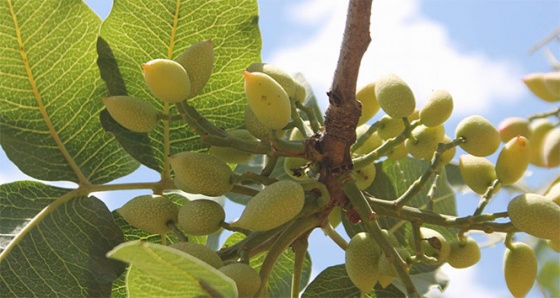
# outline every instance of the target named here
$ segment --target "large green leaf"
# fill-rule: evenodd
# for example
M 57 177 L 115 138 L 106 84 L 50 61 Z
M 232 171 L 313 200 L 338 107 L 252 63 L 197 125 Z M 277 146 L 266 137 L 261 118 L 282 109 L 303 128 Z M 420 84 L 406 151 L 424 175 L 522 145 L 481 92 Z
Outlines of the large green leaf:
M 130 173 L 138 167 L 138 163 L 128 156 L 102 129 L 98 116 L 103 109 L 101 99 L 106 93 L 96 65 L 96 42 L 101 20 L 80 0 L 37 0 L 33 1 L 4 1 L 0 6 L 0 33 L 2 37 L 0 67 L 1 78 L 0 83 L 0 142 L 8 157 L 25 173 L 35 178 L 52 181 L 63 180 L 78 182 L 104 183 Z
M 237 297 L 237 291 L 235 283 L 229 278 L 213 267 L 194 257 L 183 252 L 162 245 L 141 241 L 132 241 L 120 245 L 108 253 L 109 257 L 121 260 L 131 264 L 127 276 L 127 292 L 130 297 L 215 297 Z
M 122 1 L 116 0 L 111 13 L 102 25 L 101 36 L 109 46 L 118 66 L 118 70 L 126 84 L 126 89 L 119 85 L 107 85 L 116 92 L 125 93 L 149 101 L 165 112 L 162 102 L 153 97 L 145 85 L 142 74 L 141 64 L 156 58 L 164 58 L 175 59 L 188 47 L 196 42 L 211 39 L 214 47 L 215 62 L 212 76 L 200 95 L 189 101 L 200 113 L 219 127 L 226 129 L 241 127 L 245 102 L 242 71 L 251 63 L 260 61 L 261 40 L 258 25 L 258 12 L 256 0 L 218 1 L 193 0 L 189 1 L 154 1 L 148 0 Z M 115 134 L 130 154 L 147 166 L 157 171 L 162 171 L 166 156 L 164 138 L 169 135 L 169 145 L 171 154 L 183 151 L 200 149 L 201 145 L 196 134 L 181 121 L 173 121 L 168 130 L 162 125 L 145 137 L 133 136 L 122 137 L 122 130 Z M 117 77 L 115 66 L 100 58 L 101 72 L 107 74 L 103 77 Z M 138 146 L 146 146 L 147 143 L 152 148 L 151 152 L 130 150 Z M 175 108 L 171 107 L 170 114 L 176 114 Z M 106 59 L 111 59 L 110 55 L 103 55 Z
M 291 293 L 291 286 L 293 273 L 295 254 L 291 249 L 287 249 L 277 260 L 268 280 L 268 292 L 269 297 L 290 297 Z M 309 281 L 311 273 L 311 260 L 308 252 L 305 257 L 300 283 L 300 289 L 304 289 Z M 258 271 L 261 267 L 266 256 L 266 253 L 261 253 L 251 258 L 250 265 Z M 226 247 L 230 246 L 244 239 L 244 235 L 239 233 L 234 233 L 226 240 L 223 246 Z
M 107 296 L 111 293 L 112 283 L 124 270 L 124 264 L 107 258 L 104 254 L 123 241 L 123 233 L 113 221 L 111 214 L 103 202 L 94 197 L 75 197 L 49 214 L 18 242 L 10 251 L 4 250 L 0 257 L 0 293 L 7 296 L 20 297 L 50 297 L 55 296 L 78 297 L 92 297 Z M 68 194 L 69 190 L 48 186 L 35 182 L 16 182 L 0 186 L 0 196 L 1 208 L 0 223 L 2 234 L 15 235 L 43 207 L 54 200 Z M 6 239 L 2 238 L 2 248 L 5 249 Z

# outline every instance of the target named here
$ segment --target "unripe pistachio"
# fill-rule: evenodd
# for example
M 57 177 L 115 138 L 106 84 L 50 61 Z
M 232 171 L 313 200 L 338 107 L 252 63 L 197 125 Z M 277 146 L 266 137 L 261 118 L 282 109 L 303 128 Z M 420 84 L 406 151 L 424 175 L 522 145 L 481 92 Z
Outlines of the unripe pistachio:
M 478 115 L 473 115 L 462 120 L 458 125 L 456 129 L 456 138 L 462 138 L 466 141 L 460 144 L 461 148 L 465 150 L 468 153 L 472 155 L 481 157 L 493 154 L 498 148 L 501 141 L 499 132 L 496 129 L 486 118 Z
M 279 83 L 266 74 L 258 72 L 253 73 L 246 71 L 244 72 L 245 82 L 245 92 L 248 100 L 248 104 L 251 108 L 259 122 L 269 129 L 280 129 L 287 125 L 291 118 L 291 105 L 287 94 Z
M 403 131 L 405 127 L 403 122 L 401 118 L 393 118 L 385 114 L 380 120 L 380 125 L 377 132 L 380 137 L 385 140 L 395 137 Z
M 245 126 L 248 131 L 254 136 L 259 139 L 264 140 L 268 139 L 269 137 L 269 132 L 270 130 L 261 123 L 248 105 L 247 105 L 245 109 L 244 116 Z
M 470 155 L 462 155 L 460 158 L 460 171 L 463 178 L 468 187 L 476 193 L 483 195 L 497 178 L 494 165 L 487 159 L 483 157 L 478 157 Z M 498 190 L 498 186 L 494 192 L 495 194 Z
M 512 139 L 506 143 L 500 152 L 496 164 L 495 169 L 497 177 L 503 185 L 511 185 L 520 179 L 524 174 L 529 164 L 531 154 L 529 142 L 524 136 L 519 136 Z
M 542 151 L 545 164 L 546 168 L 552 168 L 556 167 L 560 165 L 560 126 L 557 126 L 546 133 L 545 138 L 544 136 Z
M 284 169 L 287 175 L 296 180 L 301 181 L 310 180 L 311 178 L 307 175 L 308 169 L 308 165 L 309 161 L 303 158 L 295 157 L 285 157 L 283 164 Z
M 351 174 L 355 181 L 357 186 L 362 190 L 364 190 L 368 188 L 373 182 L 375 178 L 376 172 L 376 167 L 374 163 L 372 163 L 360 168 L 355 168 L 352 170 L 352 174 Z
M 178 63 L 182 65 L 188 74 L 190 80 L 191 88 L 188 98 L 191 98 L 197 95 L 201 91 L 208 81 L 212 73 L 214 58 L 213 45 L 211 40 L 207 40 L 205 41 L 197 42 L 186 49 L 176 60 Z
M 452 267 L 457 268 L 465 268 L 470 267 L 474 265 L 479 261 L 481 256 L 479 247 L 477 243 L 472 237 L 466 236 L 462 239 L 455 239 L 451 241 L 450 246 L 450 253 L 447 261 Z
M 375 81 L 362 87 L 357 91 L 356 95 L 356 99 L 361 102 L 362 105 L 360 117 L 358 121 L 358 126 L 359 126 L 365 123 L 369 120 L 379 111 L 380 107 L 375 94 Z
M 215 268 L 219 268 L 223 266 L 223 262 L 217 253 L 208 247 L 204 245 L 196 243 L 188 242 L 177 242 L 168 246 L 170 247 L 179 250 L 199 259 L 204 262 Z
M 425 159 L 430 160 L 433 156 L 438 146 L 443 140 L 445 133 L 443 125 L 429 127 L 422 125 L 420 125 L 413 130 L 410 137 L 405 140 L 405 145 L 407 150 L 410 154 L 416 158 L 421 159 Z
M 398 277 L 398 274 L 394 267 L 392 259 L 391 259 L 384 254 L 386 253 L 382 253 L 379 259 L 378 267 L 380 272 L 380 275 L 385 275 L 393 277 Z M 405 261 L 410 257 L 410 253 L 404 248 L 399 247 L 395 247 L 400 257 Z
M 531 158 L 530 163 L 536 166 L 541 167 L 546 167 L 546 161 L 545 163 L 543 152 L 544 140 L 547 134 L 550 130 L 554 128 L 553 123 L 549 119 L 543 118 L 534 120 L 530 125 L 532 133 L 532 137 L 528 139 L 531 147 Z
M 290 75 L 280 68 L 276 66 L 271 64 L 263 63 L 257 62 L 259 63 L 254 63 L 247 67 L 247 71 L 252 73 L 257 72 L 264 73 L 271 77 L 282 86 L 288 97 L 293 99 L 295 97 L 296 87 L 293 79 Z
M 179 188 L 181 184 L 186 187 L 185 191 L 192 193 L 197 193 L 209 196 L 220 196 L 230 191 L 233 186 L 231 182 L 232 170 L 225 162 L 214 156 L 197 152 L 182 152 L 170 157 L 169 162 L 175 174 L 175 179 L 180 181 L 180 185 L 175 185 Z
M 519 117 L 510 117 L 505 119 L 498 125 L 498 129 L 502 142 L 506 143 L 513 138 L 519 136 L 523 136 L 530 140 L 532 133 L 528 119 L 523 118 Z
M 381 274 L 380 273 L 379 279 L 378 277 L 379 283 L 383 289 L 387 288 L 395 279 L 395 277 L 389 275 Z
M 379 121 L 379 126 L 377 130 L 378 135 L 383 139 L 386 140 L 397 136 L 403 131 L 405 127 L 402 118 L 393 118 L 385 114 Z M 419 119 L 419 111 L 415 109 L 412 114 L 407 117 L 409 122 Z
M 131 225 L 149 233 L 164 235 L 168 233 L 171 229 L 168 227 L 168 223 L 173 222 L 177 222 L 178 212 L 178 206 L 173 203 L 170 199 L 164 196 L 156 195 L 143 195 L 133 198 L 116 211 Z
M 396 146 L 392 148 L 388 151 L 386 155 L 389 160 L 391 160 L 395 161 L 403 158 L 407 156 L 408 152 L 404 143 L 401 143 Z
M 129 96 L 111 96 L 103 99 L 103 103 L 104 103 L 108 112 L 115 121 L 127 129 L 131 130 L 131 131 L 144 133 L 152 131 L 158 125 L 158 116 L 159 112 L 155 109 L 155 107 L 146 101 Z
M 439 232 L 435 230 L 429 228 L 421 227 L 420 229 L 421 239 L 420 243 L 422 247 L 423 253 L 427 256 L 435 258 L 439 264 L 440 263 L 446 261 L 449 255 L 451 250 L 450 245 L 446 238 Z
M 143 70 L 143 74 L 146 84 L 152 93 L 158 98 L 168 103 L 176 103 L 187 99 L 191 90 L 191 85 L 188 73 L 183 67 L 182 65 L 175 61 L 167 59 L 154 59 L 142 65 Z
M 560 205 L 560 180 L 557 180 L 552 184 L 546 192 L 545 195 L 546 198 L 554 202 L 559 205 Z
M 535 73 L 527 75 L 523 77 L 523 81 L 527 86 L 535 95 L 544 100 L 548 102 L 555 102 L 560 101 L 560 72 L 552 72 L 548 73 Z
M 512 248 L 507 248 L 504 255 L 504 274 L 507 286 L 511 294 L 515 297 L 525 297 L 532 287 L 537 275 L 537 260 L 533 250 L 531 247 L 524 243 L 518 242 L 520 243 L 512 243 Z
M 224 274 L 232 279 L 236 284 L 238 293 L 238 297 L 253 297 L 257 292 L 261 285 L 262 280 L 258 272 L 250 266 L 248 264 L 235 262 L 224 266 L 219 269 Z
M 450 116 L 453 110 L 453 100 L 451 96 L 447 91 L 443 90 L 435 90 L 430 96 L 427 101 L 424 105 L 420 110 L 420 120 L 422 124 L 426 126 L 431 127 L 437 126 L 443 124 Z
M 197 236 L 208 235 L 217 232 L 220 228 L 220 224 L 225 220 L 225 213 L 223 207 L 218 203 L 212 200 L 200 199 L 185 204 L 179 209 L 178 218 L 178 224 L 186 233 Z
M 444 151 L 441 156 L 441 165 L 445 165 L 452 161 L 456 153 L 456 147 L 453 147 L 449 149 Z M 442 141 L 443 144 L 448 144 L 452 142 L 453 141 L 449 136 L 445 135 Z
M 516 228 L 533 236 L 545 239 L 553 239 L 560 238 L 560 206 L 551 200 L 541 195 L 532 193 L 528 193 L 519 195 L 512 199 L 508 205 L 508 214 L 512 223 Z
M 399 118 L 408 117 L 415 109 L 415 104 L 416 104 L 413 92 L 407 84 L 399 77 L 393 74 L 389 74 L 382 77 L 375 82 L 375 95 L 380 106 L 386 114 L 394 118 Z
M 555 238 L 557 239 L 549 239 L 547 240 L 547 244 L 548 244 L 550 248 L 557 252 L 560 252 L 560 238 Z
M 370 293 L 377 281 L 380 273 L 378 265 L 381 254 L 381 250 L 377 242 L 367 233 L 361 232 L 354 235 L 350 241 L 345 252 L 345 267 L 349 277 L 353 284 L 364 293 Z
M 299 183 L 288 180 L 281 180 L 267 186 L 250 200 L 239 219 L 231 224 L 232 227 L 237 227 L 254 231 L 266 231 L 277 227 L 291 220 L 302 210 L 305 200 L 305 196 L 303 188 Z
M 383 139 L 381 139 L 377 133 L 378 132 L 374 132 L 364 141 L 360 147 L 356 148 L 354 151 L 355 154 L 364 154 L 364 155 L 369 153 L 383 144 Z M 368 130 L 370 127 L 370 125 L 366 124 L 359 126 L 356 128 L 356 132 L 357 138 L 359 138 L 365 134 Z
M 230 147 L 217 146 L 213 145 L 209 147 L 209 153 L 217 157 L 227 163 L 232 163 L 239 164 L 246 163 L 254 157 L 254 154 L 234 148 Z M 228 134 L 233 137 L 238 138 L 249 141 L 255 141 L 256 139 L 248 130 L 244 129 L 234 129 L 228 131 Z

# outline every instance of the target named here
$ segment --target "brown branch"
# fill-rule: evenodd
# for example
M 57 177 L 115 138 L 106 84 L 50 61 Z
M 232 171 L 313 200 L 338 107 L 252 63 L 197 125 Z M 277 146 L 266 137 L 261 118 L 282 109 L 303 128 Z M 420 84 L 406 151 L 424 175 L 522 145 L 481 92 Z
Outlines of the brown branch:
M 311 147 L 307 152 L 317 152 L 313 159 L 322 161 L 321 182 L 325 184 L 329 190 L 332 200 L 329 207 L 336 205 L 344 205 L 347 200 L 337 181 L 337 177 L 352 170 L 352 162 L 350 152 L 350 148 L 356 139 L 355 129 L 360 115 L 361 107 L 355 97 L 356 89 L 356 83 L 362 58 L 371 40 L 369 32 L 372 0 L 351 0 L 349 4 L 346 24 L 338 62 L 329 96 L 329 106 L 325 114 L 325 134 L 317 137 L 306 144 Z

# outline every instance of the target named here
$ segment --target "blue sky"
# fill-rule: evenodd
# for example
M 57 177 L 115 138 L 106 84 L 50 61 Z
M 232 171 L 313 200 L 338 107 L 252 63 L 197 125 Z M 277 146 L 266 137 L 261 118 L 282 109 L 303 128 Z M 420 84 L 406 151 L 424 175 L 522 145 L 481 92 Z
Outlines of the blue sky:
M 388 72 L 394 72 L 407 81 L 414 91 L 420 105 L 432 89 L 446 89 L 454 96 L 456 109 L 446 126 L 449 135 L 453 135 L 454 127 L 464 116 L 475 113 L 485 116 L 496 125 L 506 116 L 525 116 L 552 109 L 554 105 L 539 101 L 526 90 L 521 81 L 523 74 L 549 71 L 550 67 L 542 49 L 531 55 L 527 52 L 533 45 L 560 26 L 560 0 L 403 0 L 399 1 L 375 0 L 373 12 L 372 43 L 366 54 L 360 74 L 359 85 L 365 84 Z M 302 72 L 311 83 L 323 107 L 327 105 L 324 94 L 328 89 L 336 61 L 344 22 L 347 1 L 331 0 L 280 1 L 260 0 L 260 22 L 263 39 L 263 61 L 275 64 L 291 72 Z M 446 272 L 451 278 L 449 289 L 443 295 L 433 294 L 437 297 L 509 297 L 501 269 L 503 245 L 499 243 L 493 247 L 483 249 L 482 261 L 472 269 L 452 270 L 446 267 Z M 312 233 L 311 246 L 315 275 L 327 266 L 343 263 L 343 253 L 319 231 Z M 530 168 L 532 176 L 527 179 L 533 186 L 542 186 L 546 180 L 558 175 L 558 171 Z M 459 214 L 465 215 L 473 211 L 479 198 L 470 194 L 458 196 Z M 103 18 L 109 13 L 112 0 L 87 0 L 88 4 Z M 15 167 L 4 167 L 0 175 L 0 181 L 5 182 L 26 179 Z M 487 211 L 504 211 L 512 194 L 501 194 L 488 205 Z M 152 172 L 141 171 L 126 179 L 147 181 L 158 179 Z M 118 193 L 101 196 L 111 201 L 110 206 L 117 207 L 127 200 L 117 199 Z M 560 58 L 560 43 L 550 43 L 550 50 Z M 2 152 L 0 162 L 4 165 L 10 164 Z M 541 297 L 537 290 L 533 290 L 530 297 Z

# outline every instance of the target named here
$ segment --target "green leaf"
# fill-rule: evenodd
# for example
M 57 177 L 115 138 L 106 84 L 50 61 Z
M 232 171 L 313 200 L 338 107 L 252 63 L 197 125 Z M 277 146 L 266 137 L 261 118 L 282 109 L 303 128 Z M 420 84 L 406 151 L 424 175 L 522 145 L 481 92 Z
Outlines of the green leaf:
M 49 297 L 56 296 L 79 297 L 92 297 L 107 296 L 111 293 L 112 283 L 124 270 L 124 264 L 106 258 L 104 254 L 123 241 L 122 232 L 115 224 L 108 209 L 103 202 L 94 197 L 76 197 L 65 203 L 49 214 L 28 233 L 14 246 L 7 250 L 4 244 L 7 239 L 2 239 L 3 252 L 0 256 L 0 292 L 4 295 L 18 297 Z M 24 226 L 28 225 L 31 218 L 48 203 L 68 194 L 69 190 L 48 186 L 35 182 L 16 182 L 0 186 L 0 194 L 1 210 L 0 223 L 2 234 L 16 234 Z
M 197 0 L 180 2 L 176 1 L 163 2 L 147 0 L 123 1 L 115 0 L 110 16 L 102 24 L 101 37 L 109 44 L 118 64 L 119 70 L 129 95 L 149 101 L 166 113 L 177 114 L 174 106 L 166 112 L 163 103 L 152 95 L 145 85 L 141 68 L 141 64 L 156 58 L 176 59 L 185 49 L 196 42 L 211 39 L 214 47 L 215 62 L 212 76 L 200 95 L 188 101 L 203 115 L 220 128 L 227 129 L 241 127 L 243 123 L 243 113 L 246 101 L 243 89 L 243 80 L 242 71 L 251 63 L 260 61 L 261 40 L 258 25 L 258 11 L 256 1 L 241 0 L 235 1 L 209 1 Z M 129 153 L 142 163 L 161 173 L 168 153 L 164 150 L 164 136 L 169 136 L 170 154 L 184 151 L 199 150 L 201 146 L 198 136 L 182 121 L 172 121 L 168 130 L 162 125 L 148 135 L 149 141 L 136 137 L 117 138 Z M 114 66 L 100 58 L 101 73 L 115 74 Z M 146 146 L 147 143 L 153 148 L 149 153 L 139 154 L 140 150 L 129 150 L 137 146 Z M 114 86 L 109 79 L 108 87 L 118 93 L 125 91 L 122 87 Z
M 291 293 L 291 287 L 294 264 L 295 254 L 291 249 L 288 249 L 279 257 L 269 277 L 268 293 L 269 297 L 290 297 Z M 311 273 L 311 260 L 309 255 L 307 252 L 305 259 L 300 282 L 300 289 L 305 288 L 309 281 Z M 251 258 L 250 263 L 251 266 L 258 271 L 262 265 L 267 253 L 261 253 Z M 226 240 L 223 246 L 224 247 L 230 246 L 244 239 L 244 235 L 239 233 L 234 233 Z
M 348 276 L 344 264 L 340 264 L 326 268 L 311 282 L 302 295 L 302 298 L 323 297 L 341 298 L 344 297 L 360 297 L 360 290 L 356 287 L 354 285 Z M 375 297 L 377 296 L 367 294 L 363 297 Z
M 213 267 L 194 257 L 183 252 L 165 246 L 142 241 L 134 241 L 121 244 L 107 254 L 108 256 L 131 264 L 127 276 L 127 289 L 129 297 L 168 297 L 172 296 L 185 297 L 209 296 L 236 297 L 237 291 L 235 283 L 229 278 Z
M 99 19 L 82 1 L 76 0 L 33 1 L 3 2 L 0 6 L 0 16 L 2 41 L 0 48 L 3 54 L 0 64 L 0 71 L 3 75 L 0 84 L 0 109 L 2 113 L 0 120 L 0 142 L 8 157 L 26 174 L 38 179 L 53 181 L 63 180 L 77 182 L 104 183 L 128 174 L 137 168 L 139 164 L 127 155 L 112 138 L 103 131 L 97 116 L 103 108 L 101 98 L 107 94 L 95 62 L 97 34 L 101 23 Z

